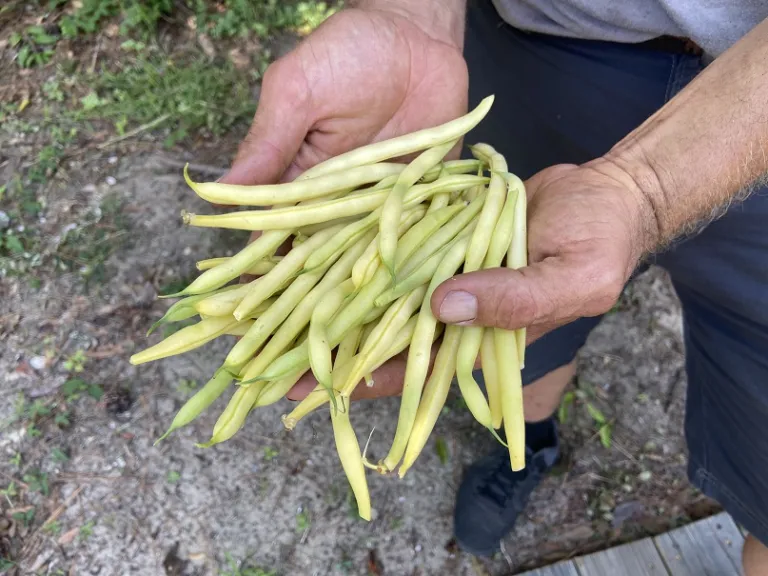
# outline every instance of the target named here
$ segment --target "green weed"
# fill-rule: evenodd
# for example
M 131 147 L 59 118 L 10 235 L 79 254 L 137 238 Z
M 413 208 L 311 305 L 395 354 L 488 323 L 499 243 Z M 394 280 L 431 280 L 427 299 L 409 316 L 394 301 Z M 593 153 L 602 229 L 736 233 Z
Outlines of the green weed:
M 22 68 L 30 68 L 44 65 L 48 63 L 54 54 L 54 47 L 58 40 L 57 36 L 53 35 L 40 25 L 26 27 L 22 32 L 15 32 L 10 35 L 10 46 L 17 49 L 16 60 L 18 65 Z

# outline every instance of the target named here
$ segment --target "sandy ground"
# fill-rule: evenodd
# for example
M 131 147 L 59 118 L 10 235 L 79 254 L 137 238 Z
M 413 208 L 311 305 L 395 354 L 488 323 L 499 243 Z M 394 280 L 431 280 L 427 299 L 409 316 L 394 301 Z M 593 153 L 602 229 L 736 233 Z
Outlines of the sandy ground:
M 19 561 L 20 574 L 179 575 L 237 574 L 227 563 L 228 556 L 243 568 L 242 576 L 262 574 L 350 575 L 507 575 L 555 560 L 664 530 L 710 511 L 713 507 L 687 484 L 682 426 L 685 385 L 680 312 L 664 273 L 653 269 L 631 284 L 619 306 L 596 330 L 581 355 L 576 398 L 563 425 L 564 463 L 536 492 L 528 510 L 495 558 L 481 561 L 458 551 L 451 537 L 453 500 L 464 466 L 494 446 L 453 394 L 421 459 L 405 479 L 370 476 L 374 518 L 369 524 L 355 517 L 345 479 L 336 456 L 327 411 L 315 412 L 290 433 L 283 431 L 279 416 L 289 410 L 289 401 L 253 412 L 243 430 L 230 441 L 204 451 L 193 444 L 205 440 L 226 399 L 221 399 L 196 422 L 156 447 L 152 445 L 189 394 L 179 382 L 205 382 L 232 342 L 219 341 L 188 355 L 134 368 L 126 361 L 132 352 L 161 337 L 143 335 L 170 303 L 155 296 L 171 280 L 191 276 L 195 260 L 239 249 L 241 236 L 182 228 L 178 211 L 201 206 L 180 179 L 180 170 L 168 168 L 145 154 L 109 159 L 109 155 L 85 156 L 47 187 L 50 241 L 108 194 L 121 200 L 130 238 L 109 258 L 103 283 L 85 288 L 77 274 L 48 274 L 36 290 L 19 278 L 0 279 L 0 488 L 15 480 L 19 495 L 0 499 L 0 547 Z M 44 418 L 38 424 L 40 436 L 29 435 L 29 419 L 13 417 L 18 400 L 61 403 L 61 385 L 72 376 L 63 363 L 79 349 L 88 357 L 78 377 L 105 390 L 99 401 L 85 395 L 67 405 L 72 423 L 62 429 Z M 395 428 L 397 398 L 358 403 L 351 417 L 362 443 L 373 425 L 372 457 L 385 450 Z M 598 408 L 613 426 L 610 447 L 602 446 L 586 402 Z M 36 468 L 48 474 L 48 495 L 36 492 L 22 478 Z M 35 505 L 34 520 L 26 527 L 13 514 Z M 434 442 L 439 436 L 448 448 L 448 459 L 438 457 Z M 57 531 L 39 529 L 52 514 L 58 525 Z M 51 457 L 56 447 L 70 457 L 63 463 Z

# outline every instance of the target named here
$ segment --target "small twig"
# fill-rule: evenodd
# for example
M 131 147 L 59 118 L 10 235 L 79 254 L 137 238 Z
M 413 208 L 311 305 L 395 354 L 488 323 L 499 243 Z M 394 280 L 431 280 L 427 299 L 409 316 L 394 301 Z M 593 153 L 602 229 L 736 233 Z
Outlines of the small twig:
M 96 146 L 97 149 L 103 149 L 116 143 L 123 141 L 153 128 L 157 126 L 169 118 L 170 118 L 171 114 L 165 114 L 120 136 L 114 137 Z
M 192 163 L 188 163 L 184 161 L 169 158 L 162 156 L 156 156 L 157 160 L 164 165 L 174 168 L 182 169 L 188 165 L 189 170 L 192 172 L 198 172 L 218 176 L 224 175 L 228 170 L 225 168 L 204 164 Z
M 58 519 L 58 518 L 75 498 L 77 497 L 84 488 L 83 486 L 78 486 L 66 499 L 63 503 L 56 508 L 48 517 L 33 533 L 27 541 L 31 541 L 39 532 L 41 530 Z
M 103 35 L 99 34 L 97 41 L 96 47 L 93 55 L 91 63 L 88 70 L 90 74 L 94 73 L 98 57 L 101 49 L 102 40 L 102 36 Z

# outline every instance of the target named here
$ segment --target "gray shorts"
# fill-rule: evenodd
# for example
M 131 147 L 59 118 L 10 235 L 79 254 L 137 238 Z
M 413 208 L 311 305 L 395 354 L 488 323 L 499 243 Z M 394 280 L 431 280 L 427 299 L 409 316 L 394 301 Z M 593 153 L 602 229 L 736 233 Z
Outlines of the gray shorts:
M 759 189 L 744 202 L 732 204 L 726 214 L 654 259 L 669 272 L 683 309 L 687 380 L 685 431 L 689 450 L 689 474 L 692 484 L 717 501 L 741 524 L 768 546 L 768 189 Z M 470 107 L 492 92 L 497 102 L 486 119 L 467 137 L 467 141 L 488 141 L 507 156 L 512 171 L 524 178 L 557 163 L 581 163 L 600 156 L 670 99 L 703 69 L 704 64 L 697 55 L 647 45 L 628 45 L 550 37 L 517 31 L 502 22 L 489 2 L 470 3 L 465 53 L 470 71 Z M 585 318 L 551 332 L 529 347 L 523 381 L 528 383 L 571 361 L 601 318 Z

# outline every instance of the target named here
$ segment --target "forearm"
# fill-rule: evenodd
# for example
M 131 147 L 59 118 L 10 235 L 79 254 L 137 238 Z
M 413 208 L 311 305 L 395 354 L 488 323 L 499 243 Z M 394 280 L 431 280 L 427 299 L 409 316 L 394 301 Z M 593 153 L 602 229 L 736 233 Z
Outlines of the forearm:
M 650 233 L 650 245 L 643 248 L 653 250 L 713 213 L 768 172 L 768 21 L 767 19 L 716 60 L 665 106 L 619 143 L 604 157 L 609 171 L 616 167 L 620 178 L 627 178 L 646 202 L 647 229 Z
M 467 0 L 354 0 L 348 4 L 356 8 L 385 11 L 395 13 L 405 17 L 420 26 L 423 30 L 441 41 L 463 48 L 466 7 Z

